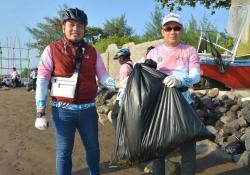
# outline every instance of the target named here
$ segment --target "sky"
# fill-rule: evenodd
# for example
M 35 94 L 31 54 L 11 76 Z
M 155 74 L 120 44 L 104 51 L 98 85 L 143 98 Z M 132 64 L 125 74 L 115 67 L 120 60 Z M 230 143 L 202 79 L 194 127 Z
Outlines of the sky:
M 151 13 L 154 12 L 155 6 L 160 4 L 152 0 L 99 0 L 6 0 L 0 0 L 0 19 L 1 23 L 0 32 L 0 42 L 1 46 L 20 47 L 18 46 L 25 47 L 25 43 L 32 42 L 33 38 L 26 29 L 26 26 L 33 28 L 37 28 L 37 23 L 45 23 L 44 17 L 58 17 L 58 11 L 65 4 L 69 7 L 78 8 L 84 10 L 88 17 L 89 26 L 93 26 L 102 27 L 106 20 L 110 20 L 119 17 L 124 14 L 128 25 L 134 29 L 135 33 L 141 36 L 145 31 L 145 24 L 151 22 Z M 218 30 L 222 32 L 225 30 L 227 23 L 228 11 L 225 9 L 216 10 L 215 15 L 211 15 L 211 11 L 201 6 L 197 6 L 196 8 L 184 7 L 182 11 L 175 13 L 179 13 L 184 24 L 184 26 L 188 24 L 192 15 L 199 22 L 204 15 L 216 26 Z M 31 67 L 35 67 L 37 65 L 39 58 L 36 50 L 30 50 Z M 7 50 L 2 52 L 7 56 L 20 55 L 20 52 L 15 52 L 11 53 L 11 51 L 6 49 Z M 28 51 L 22 50 L 21 53 L 22 57 L 26 56 Z M 162 11 L 166 16 L 169 12 L 166 8 Z

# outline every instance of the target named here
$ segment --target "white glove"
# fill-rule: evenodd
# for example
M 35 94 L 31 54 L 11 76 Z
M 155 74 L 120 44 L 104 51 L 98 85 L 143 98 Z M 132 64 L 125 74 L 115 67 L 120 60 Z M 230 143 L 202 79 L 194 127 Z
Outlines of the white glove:
M 48 117 L 44 116 L 40 117 L 37 117 L 35 123 L 35 127 L 40 130 L 47 130 L 49 127 L 49 122 Z
M 179 80 L 172 76 L 167 76 L 163 81 L 164 84 L 168 87 L 177 87 L 178 88 L 182 86 L 182 84 L 181 80 Z

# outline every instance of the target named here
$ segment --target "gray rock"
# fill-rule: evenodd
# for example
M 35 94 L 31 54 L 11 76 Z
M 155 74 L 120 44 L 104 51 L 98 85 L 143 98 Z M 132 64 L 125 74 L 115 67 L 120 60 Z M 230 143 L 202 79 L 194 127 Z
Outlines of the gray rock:
M 165 162 L 165 166 L 166 174 L 164 175 L 178 175 L 182 174 L 180 172 L 180 163 L 176 162 L 166 159 Z
M 234 120 L 236 118 L 234 118 L 227 116 L 223 116 L 220 118 L 220 122 L 221 121 L 225 124 L 230 122 Z
M 212 152 L 217 150 L 219 147 L 217 144 L 209 140 L 202 140 L 204 141 L 200 141 L 196 143 L 196 153 L 198 154 L 203 153 L 208 154 Z
M 106 125 L 104 124 L 110 120 L 108 118 L 107 115 L 99 115 L 99 116 L 98 120 L 100 124 L 101 123 L 102 125 Z
M 228 137 L 227 140 L 227 144 L 234 142 L 238 140 L 234 135 L 232 135 Z
M 227 110 L 227 108 L 221 106 L 217 106 L 215 109 L 215 112 L 220 113 L 225 113 Z
M 227 116 L 232 118 L 235 119 L 236 119 L 236 114 L 233 112 L 229 110 L 229 111 L 226 112 L 226 114 Z
M 243 134 L 240 138 L 240 140 L 245 142 L 245 136 L 247 135 Z
M 241 155 L 240 159 L 237 164 L 242 167 L 250 166 L 250 151 L 246 151 Z
M 222 95 L 221 97 L 222 101 L 229 99 L 228 95 Z
M 210 96 L 212 98 L 217 97 L 219 93 L 219 89 L 218 88 L 214 88 L 212 89 L 208 92 L 208 96 Z
M 237 123 L 235 119 L 234 121 L 230 121 L 232 122 L 226 123 L 224 126 L 224 130 L 226 128 L 233 131 L 230 133 L 233 133 L 239 129 L 240 127 L 239 123 L 238 122 Z
M 238 138 L 242 141 L 245 142 L 245 132 L 246 128 L 241 128 L 238 132 L 242 133 L 241 134 L 241 136 L 240 134 Z M 236 133 L 237 133 L 237 132 L 236 131 Z
M 211 98 L 212 97 L 206 96 L 205 96 L 201 98 L 202 104 L 209 109 L 212 109 L 213 108 L 213 104 Z
M 235 104 L 234 100 L 233 100 L 229 98 L 223 101 L 224 103 L 224 107 L 227 107 L 225 108 L 230 109 L 231 107 L 231 106 L 235 105 Z
M 215 125 L 215 124 L 219 119 L 221 115 L 221 114 L 214 112 L 210 111 L 208 114 L 209 116 L 206 121 L 206 125 Z
M 215 106 L 222 106 L 223 104 L 223 102 L 218 98 L 214 98 L 213 97 L 212 102 L 214 105 Z
M 111 99 L 106 101 L 106 105 L 110 111 L 111 110 L 112 110 L 114 105 L 113 101 Z
M 234 97 L 234 100 L 237 105 L 241 106 L 242 102 L 241 101 L 242 96 L 240 95 L 238 95 Z
M 216 121 L 215 125 L 214 125 L 216 130 L 218 130 L 218 131 L 222 129 L 224 125 L 224 124 L 221 120 L 217 120 L 219 121 Z
M 234 121 L 238 123 L 241 128 L 243 127 L 247 127 L 247 123 L 245 119 L 243 118 L 245 117 L 241 117 L 236 120 Z
M 247 151 L 250 151 L 250 133 L 248 130 L 245 134 L 245 147 Z
M 97 108 L 98 115 L 99 114 L 103 114 L 107 115 L 108 114 L 110 110 L 108 106 L 104 105 L 100 106 Z
M 230 111 L 235 112 L 236 112 L 240 109 L 240 105 L 236 104 L 234 105 L 230 108 Z
M 243 132 L 239 130 L 240 131 L 237 131 L 232 135 L 239 140 L 240 140 L 240 139 L 244 133 L 245 132 Z
M 242 108 L 241 111 L 241 116 L 244 117 L 245 120 L 249 123 L 250 123 L 250 106 L 246 106 Z
M 192 96 L 196 96 L 200 98 L 206 95 L 206 94 L 199 92 L 195 93 L 192 93 Z
M 99 106 L 97 109 L 98 114 L 104 114 L 105 112 L 104 106 Z
M 205 120 L 208 116 L 208 113 L 205 111 L 201 109 L 197 109 L 196 112 L 199 118 L 204 118 Z
M 104 105 L 105 101 L 103 97 L 100 95 L 99 94 L 96 98 L 96 103 L 97 107 L 103 105 Z
M 242 108 L 249 107 L 250 105 L 250 101 L 246 101 L 242 102 Z
M 209 131 L 215 135 L 218 133 L 218 130 L 214 127 L 210 125 L 206 126 L 206 127 Z
M 222 128 L 225 137 L 226 137 L 232 134 L 237 131 L 237 128 L 234 127 L 233 124 L 231 125 L 224 125 L 223 130 Z
M 225 135 L 227 134 L 224 134 L 224 132 L 222 128 L 216 135 L 215 142 L 216 143 L 221 146 L 222 144 L 223 146 L 224 141 L 225 141 L 227 136 L 229 136 L 229 134 Z

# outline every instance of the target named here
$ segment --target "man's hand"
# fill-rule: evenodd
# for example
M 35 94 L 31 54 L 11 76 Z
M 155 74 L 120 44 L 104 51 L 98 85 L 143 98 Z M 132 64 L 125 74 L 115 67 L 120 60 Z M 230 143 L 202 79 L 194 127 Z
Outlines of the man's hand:
M 164 84 L 168 87 L 174 87 L 178 88 L 182 86 L 182 84 L 181 80 L 179 80 L 172 76 L 167 76 L 163 81 Z
M 48 117 L 45 116 L 45 113 L 42 113 L 38 112 L 36 117 L 35 126 L 37 129 L 42 130 L 47 130 L 49 127 L 49 121 Z

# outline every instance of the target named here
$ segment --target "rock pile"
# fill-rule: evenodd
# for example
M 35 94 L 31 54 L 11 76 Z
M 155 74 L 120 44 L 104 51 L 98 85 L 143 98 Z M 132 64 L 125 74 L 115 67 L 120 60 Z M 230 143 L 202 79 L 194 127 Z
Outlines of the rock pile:
M 198 92 L 193 92 L 192 97 L 194 101 L 193 106 L 196 112 L 199 117 L 211 132 L 216 135 L 215 143 L 207 143 L 207 145 L 214 145 L 214 149 L 211 151 L 220 151 L 220 155 L 228 158 L 242 166 L 250 166 L 250 101 L 242 101 L 242 96 L 236 95 L 232 97 L 226 95 L 219 96 L 220 92 L 216 87 L 204 93 Z M 96 99 L 97 105 L 97 109 L 99 116 L 99 122 L 104 125 L 108 120 L 108 115 L 110 115 L 112 108 L 114 104 L 117 91 L 112 91 L 104 88 L 99 90 L 98 95 Z
M 235 95 L 232 99 L 227 95 L 223 95 L 219 97 L 219 91 L 216 87 L 205 93 L 201 93 L 193 92 L 192 95 L 194 102 L 193 106 L 197 114 L 211 132 L 216 135 L 215 143 L 219 146 L 220 149 L 224 151 L 232 157 L 232 161 L 238 162 L 238 164 L 243 166 L 250 165 L 249 159 L 250 157 L 250 101 L 242 101 L 243 96 Z
M 101 88 L 100 90 L 99 88 L 96 99 L 97 110 L 99 117 L 99 122 L 104 125 L 109 119 L 108 114 L 109 116 L 111 112 L 114 104 L 115 104 L 116 97 L 117 91 L 110 90 L 106 88 Z M 110 121 L 111 123 L 111 120 Z

